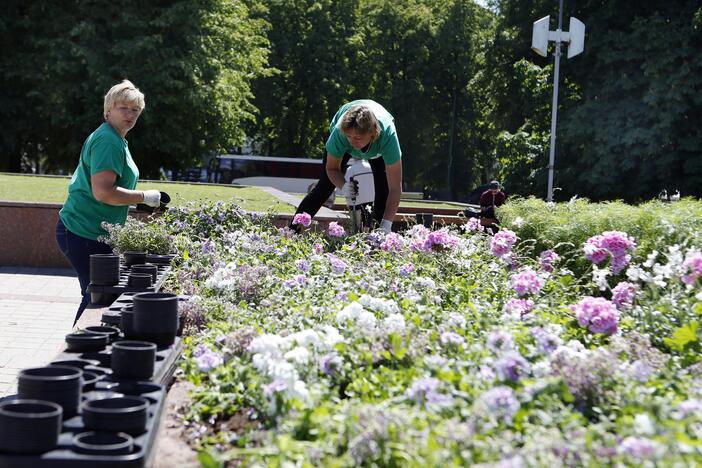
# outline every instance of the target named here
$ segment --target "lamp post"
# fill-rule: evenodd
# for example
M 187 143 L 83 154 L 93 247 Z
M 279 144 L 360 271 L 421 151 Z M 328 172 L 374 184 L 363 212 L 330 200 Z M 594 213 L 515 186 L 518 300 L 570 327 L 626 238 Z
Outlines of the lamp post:
M 568 43 L 568 53 L 566 57 L 570 58 L 582 53 L 584 46 L 585 25 L 575 17 L 570 17 L 569 32 L 562 31 L 562 22 L 563 0 L 559 0 L 559 7 L 558 26 L 556 31 L 549 31 L 550 15 L 533 22 L 532 50 L 543 57 L 547 57 L 548 45 L 549 40 L 555 42 L 554 84 L 553 89 L 550 145 L 548 175 L 547 202 L 553 202 L 553 182 L 555 158 L 555 149 L 558 94 L 561 47 L 562 43 Z

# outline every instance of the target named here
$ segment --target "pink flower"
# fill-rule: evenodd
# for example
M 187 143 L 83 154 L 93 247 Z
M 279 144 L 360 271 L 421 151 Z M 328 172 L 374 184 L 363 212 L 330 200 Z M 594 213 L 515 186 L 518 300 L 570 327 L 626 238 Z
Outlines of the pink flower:
M 479 218 L 469 218 L 466 223 L 462 227 L 465 231 L 472 232 L 480 232 L 484 231 L 484 229 Z
M 554 268 L 553 267 L 553 263 L 557 262 L 561 257 L 554 251 L 549 249 L 541 252 L 539 259 L 541 270 L 549 273 L 553 272 Z
M 593 333 L 600 333 L 610 335 L 617 332 L 618 328 L 619 313 L 614 303 L 602 298 L 598 298 L 587 296 L 577 304 L 571 306 L 571 310 L 576 314 L 576 319 L 581 326 L 586 327 Z
M 301 225 L 305 227 L 309 227 L 311 223 L 311 216 L 307 213 L 299 213 L 294 216 L 292 224 L 295 225 Z
M 595 264 L 601 263 L 611 256 L 612 258 L 612 272 L 616 275 L 626 267 L 630 261 L 631 257 L 628 253 L 637 247 L 634 239 L 629 236 L 625 233 L 620 231 L 607 231 L 599 235 L 594 236 L 590 238 L 584 243 L 583 248 L 586 258 Z
M 503 312 L 512 315 L 518 315 L 520 318 L 527 314 L 532 310 L 534 306 L 534 302 L 529 299 L 518 299 L 514 298 L 507 301 L 503 307 Z
M 427 251 L 432 250 L 436 250 L 449 249 L 457 245 L 458 239 L 449 233 L 447 229 L 444 228 L 439 230 L 431 232 L 428 234 L 424 241 L 423 250 Z
M 527 294 L 538 294 L 543 286 L 544 281 L 530 268 L 526 268 L 521 271 L 513 275 L 510 280 L 513 288 L 519 296 L 523 296 Z
M 696 251 L 687 254 L 685 261 L 683 263 L 683 267 L 686 273 L 680 278 L 684 283 L 688 285 L 693 285 L 702 275 L 702 252 Z
M 328 234 L 332 237 L 343 237 L 345 234 L 345 229 L 340 225 L 336 222 L 330 222 L 328 228 Z
M 323 251 L 323 247 L 322 244 L 318 243 L 317 243 L 313 245 L 313 250 L 315 254 L 319 254 Z
M 612 301 L 619 310 L 623 308 L 631 306 L 635 297 L 637 287 L 635 284 L 627 282 L 620 282 L 616 287 L 612 289 Z
M 516 234 L 512 231 L 505 229 L 503 229 L 493 236 L 490 247 L 493 254 L 494 255 L 501 258 L 510 253 L 513 246 L 516 242 L 517 238 Z
M 381 243 L 380 248 L 387 252 L 397 252 L 401 251 L 404 247 L 404 242 L 401 236 L 396 233 L 390 233 L 385 236 L 385 240 Z

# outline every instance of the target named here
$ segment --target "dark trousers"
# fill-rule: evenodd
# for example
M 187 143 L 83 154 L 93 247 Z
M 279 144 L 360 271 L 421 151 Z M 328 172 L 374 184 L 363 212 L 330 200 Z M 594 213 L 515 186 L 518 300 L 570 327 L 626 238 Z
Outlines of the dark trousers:
M 322 169 L 319 180 L 314 189 L 307 194 L 298 207 L 296 213 L 307 213 L 314 218 L 324 202 L 333 192 L 335 187 L 329 178 L 326 171 L 326 167 L 327 155 L 323 157 Z M 373 205 L 373 217 L 378 224 L 382 221 L 389 191 L 385 169 L 385 164 L 382 157 L 369 160 L 373 174 L 375 193 L 375 197 Z M 351 157 L 347 152 L 343 157 L 341 167 L 343 172 L 346 168 Z
M 56 227 L 56 240 L 59 248 L 76 272 L 80 283 L 82 298 L 81 303 L 76 313 L 74 326 L 90 302 L 90 293 L 86 291 L 90 281 L 90 255 L 95 254 L 112 254 L 112 248 L 106 244 L 79 236 L 69 231 L 59 217 Z

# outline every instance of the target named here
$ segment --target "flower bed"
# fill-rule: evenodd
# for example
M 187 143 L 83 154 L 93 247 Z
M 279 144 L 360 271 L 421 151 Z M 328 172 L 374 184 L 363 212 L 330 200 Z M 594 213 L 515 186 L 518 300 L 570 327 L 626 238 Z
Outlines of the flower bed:
M 333 226 L 328 234 L 299 234 L 273 228 L 266 217 L 254 219 L 229 204 L 216 204 L 190 212 L 182 209 L 163 221 L 183 254 L 171 287 L 194 296 L 182 306 L 187 330 L 184 376 L 197 386 L 187 413 L 188 433 L 206 466 L 226 462 L 269 465 L 291 462 L 312 466 L 401 465 L 459 466 L 504 463 L 509 466 L 644 464 L 691 466 L 702 462 L 702 370 L 698 324 L 702 308 L 702 254 L 685 243 L 658 247 L 659 252 L 638 259 L 637 238 L 621 231 L 592 233 L 576 245 L 547 251 L 533 250 L 534 243 L 505 229 L 493 238 L 471 222 L 462 229 L 429 231 L 418 225 L 403 234 L 346 236 L 342 226 Z M 585 273 L 577 276 L 569 269 L 586 261 Z

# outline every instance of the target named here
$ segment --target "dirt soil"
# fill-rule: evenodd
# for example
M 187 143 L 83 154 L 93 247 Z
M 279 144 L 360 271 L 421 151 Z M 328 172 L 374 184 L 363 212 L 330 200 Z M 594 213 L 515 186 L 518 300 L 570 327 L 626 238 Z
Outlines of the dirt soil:
M 196 452 L 190 448 L 185 439 L 184 432 L 184 426 L 179 418 L 182 408 L 189 403 L 188 393 L 195 387 L 189 382 L 176 380 L 168 391 L 164 409 L 164 414 L 158 434 L 156 449 L 151 468 L 191 468 L 200 467 Z

